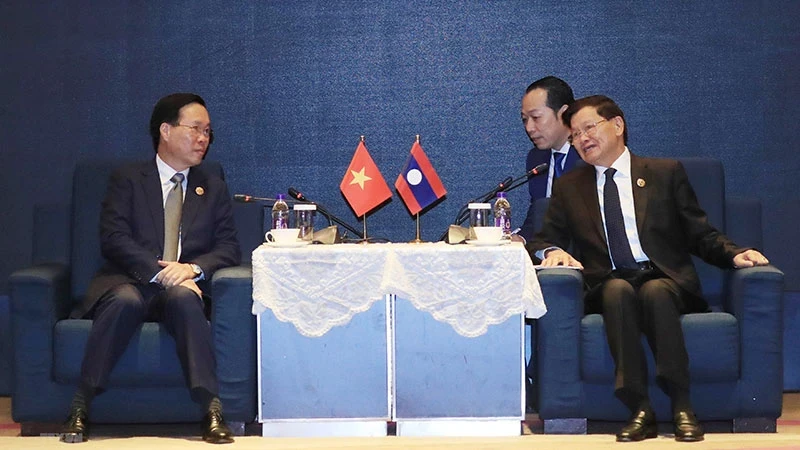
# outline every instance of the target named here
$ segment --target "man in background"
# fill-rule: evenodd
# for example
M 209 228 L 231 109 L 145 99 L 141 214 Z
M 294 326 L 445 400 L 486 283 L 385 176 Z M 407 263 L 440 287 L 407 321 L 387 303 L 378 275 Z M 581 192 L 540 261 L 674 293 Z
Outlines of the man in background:
M 531 83 L 522 99 L 521 112 L 521 119 L 527 134 L 534 146 L 528 153 L 526 161 L 526 172 L 545 162 L 549 165 L 547 176 L 533 176 L 529 181 L 530 203 L 525 221 L 521 227 L 520 236 L 527 240 L 532 238 L 535 230 L 534 217 L 534 204 L 537 199 L 551 197 L 553 181 L 572 168 L 580 159 L 575 149 L 568 141 L 569 129 L 562 121 L 562 114 L 574 100 L 573 91 L 565 81 L 553 76 L 548 76 Z

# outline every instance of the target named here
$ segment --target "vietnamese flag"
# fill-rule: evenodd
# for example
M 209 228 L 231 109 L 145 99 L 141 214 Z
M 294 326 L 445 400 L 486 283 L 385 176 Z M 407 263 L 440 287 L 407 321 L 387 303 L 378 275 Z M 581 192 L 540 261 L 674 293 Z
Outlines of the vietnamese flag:
M 340 185 L 340 189 L 357 216 L 361 217 L 392 196 L 391 191 L 370 155 L 363 141 L 361 141 L 358 146 Z
M 395 183 L 395 187 L 412 215 L 416 214 L 443 196 L 447 193 L 438 175 L 426 155 L 419 142 L 415 142 L 412 147 L 408 161 L 402 170 Z

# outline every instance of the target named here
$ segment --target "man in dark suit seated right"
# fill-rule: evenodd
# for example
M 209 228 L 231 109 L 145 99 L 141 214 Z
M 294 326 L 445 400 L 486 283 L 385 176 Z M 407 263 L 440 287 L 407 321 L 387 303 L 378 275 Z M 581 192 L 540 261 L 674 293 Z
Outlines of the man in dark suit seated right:
M 702 297 L 699 279 L 691 259 L 692 254 L 721 268 L 738 268 L 769 264 L 759 251 L 739 247 L 712 226 L 700 206 L 683 166 L 676 160 L 638 157 L 627 148 L 627 126 L 622 110 L 607 96 L 589 96 L 576 101 L 563 113 L 563 120 L 571 129 L 570 139 L 587 166 L 576 168 L 556 181 L 542 229 L 528 245 L 529 252 L 542 260 L 543 267 L 574 266 L 582 269 L 587 288 L 584 300 L 586 313 L 603 313 L 608 342 L 615 364 L 616 385 L 615 394 L 632 412 L 630 420 L 617 435 L 617 441 L 638 441 L 657 436 L 657 422 L 648 397 L 646 358 L 641 343 L 641 333 L 646 336 L 655 357 L 657 380 L 672 401 L 675 439 L 679 441 L 700 441 L 704 433 L 693 412 L 690 400 L 688 358 L 680 322 L 681 314 L 708 311 L 708 306 Z M 580 262 L 564 250 L 571 244 L 582 258 Z

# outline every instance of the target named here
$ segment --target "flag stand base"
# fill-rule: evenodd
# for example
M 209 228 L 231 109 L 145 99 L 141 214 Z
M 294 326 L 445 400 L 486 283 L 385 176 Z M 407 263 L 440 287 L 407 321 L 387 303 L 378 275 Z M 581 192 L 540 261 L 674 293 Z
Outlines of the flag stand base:
M 420 244 L 426 242 L 422 240 L 421 241 L 420 230 L 420 219 L 419 213 L 418 211 L 415 215 L 416 229 L 416 235 L 415 239 L 414 239 L 408 242 L 410 243 L 415 244 Z

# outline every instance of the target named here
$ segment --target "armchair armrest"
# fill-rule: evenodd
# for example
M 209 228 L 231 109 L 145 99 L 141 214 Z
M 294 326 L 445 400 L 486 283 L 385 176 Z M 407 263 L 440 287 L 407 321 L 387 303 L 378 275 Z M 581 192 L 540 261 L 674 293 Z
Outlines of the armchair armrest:
M 11 331 L 13 347 L 13 373 L 14 379 L 12 395 L 16 398 L 26 397 L 43 398 L 53 397 L 52 387 L 53 353 L 53 330 L 56 322 L 68 316 L 71 307 L 69 279 L 69 270 L 65 264 L 43 264 L 13 272 L 9 279 L 11 306 Z M 24 402 L 15 402 L 12 415 L 15 421 L 30 420 L 29 414 L 36 414 L 37 406 Z
M 537 273 L 548 312 L 537 321 L 536 330 L 536 354 L 538 366 L 539 414 L 542 419 L 580 417 L 582 398 L 580 378 L 580 324 L 584 313 L 583 298 L 583 274 L 578 270 L 562 268 L 541 269 Z
M 225 408 L 226 418 L 231 421 L 249 423 L 255 420 L 256 412 L 257 386 L 256 355 L 256 318 L 252 313 L 252 268 L 248 266 L 238 266 L 219 270 L 212 277 L 212 338 L 214 343 L 217 362 L 217 372 L 221 399 Z
M 737 317 L 740 333 L 741 363 L 741 380 L 740 387 L 743 391 L 741 409 L 745 417 L 766 417 L 777 418 L 781 415 L 783 376 L 783 304 L 784 274 L 772 265 L 732 270 L 730 277 L 730 292 L 725 305 L 727 311 Z
M 13 272 L 9 279 L 11 298 L 11 311 L 16 323 L 26 322 L 26 325 L 53 327 L 55 322 L 68 316 L 72 305 L 69 297 L 70 293 L 69 284 L 69 270 L 65 264 L 57 263 L 46 263 Z

